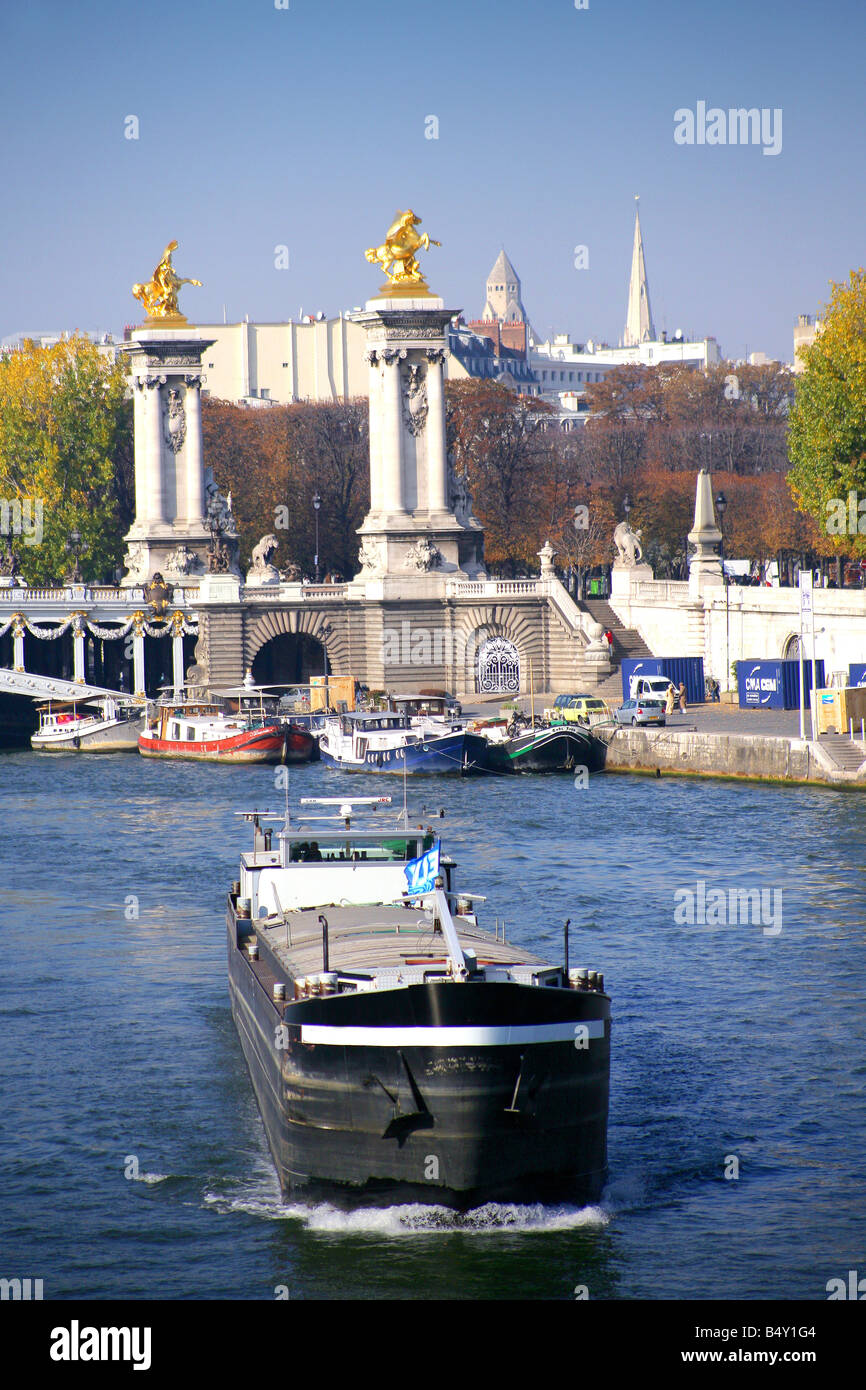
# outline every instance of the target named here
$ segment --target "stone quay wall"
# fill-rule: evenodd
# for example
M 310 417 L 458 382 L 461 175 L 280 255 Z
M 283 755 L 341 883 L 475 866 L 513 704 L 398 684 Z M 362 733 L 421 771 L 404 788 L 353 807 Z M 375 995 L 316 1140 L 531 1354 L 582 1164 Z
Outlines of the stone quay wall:
M 672 774 L 732 778 L 750 780 L 858 786 L 866 790 L 866 757 L 858 773 L 844 773 L 837 769 L 823 749 L 808 739 L 661 729 L 618 729 L 608 748 L 606 767 L 610 771 Z

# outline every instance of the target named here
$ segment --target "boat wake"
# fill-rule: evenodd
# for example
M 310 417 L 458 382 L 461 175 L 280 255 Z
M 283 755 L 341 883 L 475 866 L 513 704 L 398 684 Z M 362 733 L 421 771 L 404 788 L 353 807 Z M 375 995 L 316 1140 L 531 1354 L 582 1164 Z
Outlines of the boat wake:
M 326 1204 L 310 1207 L 293 1204 L 282 1208 L 286 1217 L 302 1221 L 310 1230 L 319 1232 L 395 1236 L 465 1233 L 482 1235 L 547 1233 L 608 1224 L 608 1216 L 600 1207 L 546 1206 L 539 1204 L 511 1204 L 489 1203 L 466 1212 L 457 1212 L 449 1208 L 433 1205 L 411 1204 L 381 1208 L 365 1208 L 347 1212 Z
M 279 1194 L 259 1191 L 234 1194 L 209 1192 L 204 1195 L 204 1204 L 224 1214 L 239 1212 L 265 1219 L 297 1222 L 311 1232 L 319 1234 L 395 1237 L 463 1234 L 484 1235 L 547 1233 L 606 1226 L 611 1214 L 601 1206 L 489 1203 L 463 1213 L 443 1206 L 417 1203 L 345 1210 L 326 1203 L 309 1204 L 281 1201 Z

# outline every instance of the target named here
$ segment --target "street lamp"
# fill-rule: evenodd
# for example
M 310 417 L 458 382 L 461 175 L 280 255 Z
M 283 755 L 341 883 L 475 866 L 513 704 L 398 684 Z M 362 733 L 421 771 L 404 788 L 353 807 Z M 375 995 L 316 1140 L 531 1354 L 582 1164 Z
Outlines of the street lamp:
M 727 506 L 727 500 L 724 493 L 720 491 L 715 500 L 716 509 L 719 515 L 721 539 L 721 560 L 722 576 L 725 590 L 726 610 L 726 642 L 725 681 L 725 690 L 729 691 L 730 672 L 729 649 L 729 585 L 730 579 L 725 567 L 724 517 Z
M 315 554 L 314 558 L 315 574 L 315 581 L 318 585 L 319 579 L 319 511 L 321 504 L 321 498 L 317 491 L 313 496 L 312 501 L 315 514 Z
M 70 532 L 65 544 L 66 553 L 73 557 L 73 567 L 67 578 L 67 582 L 75 584 L 83 582 L 79 566 L 79 558 L 82 547 L 82 538 L 80 532 L 75 528 Z

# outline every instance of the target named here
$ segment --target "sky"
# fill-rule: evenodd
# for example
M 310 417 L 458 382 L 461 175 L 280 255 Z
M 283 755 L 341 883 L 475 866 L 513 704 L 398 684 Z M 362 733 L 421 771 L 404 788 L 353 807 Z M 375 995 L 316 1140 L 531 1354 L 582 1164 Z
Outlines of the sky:
M 0 0 L 0 186 L 4 205 L 0 283 L 0 339 L 23 331 L 120 330 L 143 317 L 130 285 L 149 278 L 169 238 L 177 238 L 176 270 L 205 283 L 183 289 L 181 306 L 193 322 L 280 321 L 304 313 L 349 311 L 377 292 L 382 274 L 364 260 L 364 249 L 381 242 L 396 211 L 412 207 L 441 246 L 422 256 L 429 286 L 469 319 L 481 316 L 486 276 L 503 246 L 521 277 L 523 301 L 536 332 L 620 342 L 625 316 L 637 193 L 656 330 L 715 337 L 728 358 L 757 350 L 790 361 L 795 316 L 820 309 L 835 282 L 866 261 L 864 0 L 587 0 L 466 0 L 380 5 L 351 0 L 86 0 L 75 6 L 66 0 Z M 746 108 L 781 112 L 781 151 L 766 155 L 761 144 L 676 143 L 677 113 L 700 107 Z

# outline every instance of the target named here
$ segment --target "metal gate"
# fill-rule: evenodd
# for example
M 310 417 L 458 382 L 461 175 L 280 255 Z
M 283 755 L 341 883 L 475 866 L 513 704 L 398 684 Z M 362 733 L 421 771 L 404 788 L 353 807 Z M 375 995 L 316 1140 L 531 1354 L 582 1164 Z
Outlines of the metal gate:
M 494 637 L 486 640 L 479 649 L 476 668 L 476 688 L 479 693 L 517 693 L 520 688 L 520 663 L 518 651 L 514 644 L 501 637 Z

